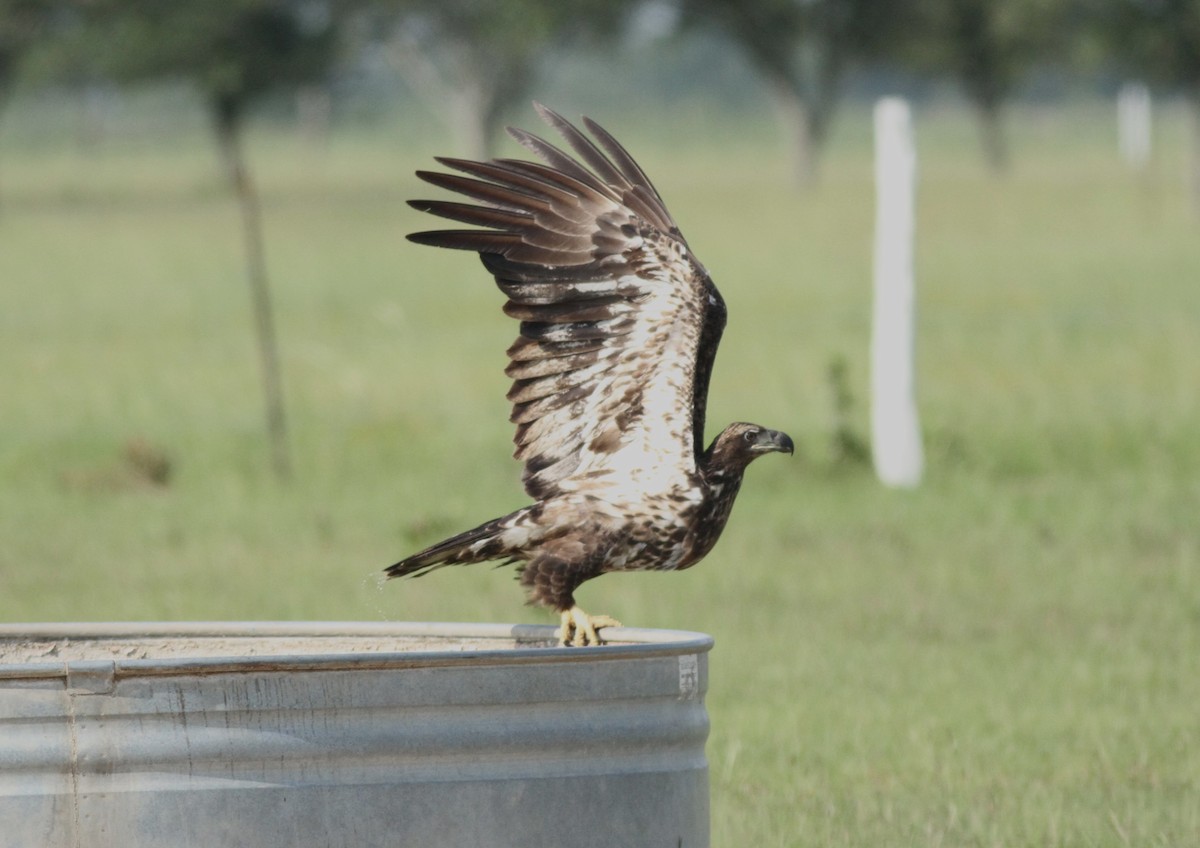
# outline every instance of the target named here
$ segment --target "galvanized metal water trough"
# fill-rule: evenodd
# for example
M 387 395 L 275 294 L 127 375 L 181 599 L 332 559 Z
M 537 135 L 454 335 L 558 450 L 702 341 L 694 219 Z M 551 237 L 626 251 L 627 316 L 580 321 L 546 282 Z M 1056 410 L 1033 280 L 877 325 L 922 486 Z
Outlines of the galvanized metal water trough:
M 0 625 L 0 842 L 3 846 L 112 848 L 219 846 L 416 846 L 674 848 L 708 845 L 707 717 L 703 702 L 711 637 L 696 633 L 629 629 L 607 631 L 611 644 L 585 650 L 553 647 L 551 627 L 498 625 L 319 623 L 141 623 Z

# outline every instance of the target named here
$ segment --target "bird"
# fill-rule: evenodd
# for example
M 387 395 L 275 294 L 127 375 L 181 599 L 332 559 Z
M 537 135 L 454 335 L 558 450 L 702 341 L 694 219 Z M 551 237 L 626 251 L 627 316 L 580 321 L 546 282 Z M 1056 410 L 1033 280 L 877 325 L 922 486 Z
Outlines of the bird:
M 445 566 L 486 562 L 514 564 L 530 604 L 545 606 L 559 615 L 559 646 L 602 645 L 599 630 L 621 626 L 610 616 L 589 614 L 577 605 L 574 595 L 581 583 L 610 572 L 687 569 L 709 553 L 724 529 L 748 464 L 771 452 L 795 452 L 788 434 L 746 422 L 731 423 L 707 446 L 703 443 L 708 388 L 728 310 L 712 279 L 692 251 L 652 182 L 623 146 L 597 123 L 583 116 L 581 129 L 537 102 L 537 113 L 566 143 L 572 154 L 529 132 L 509 127 L 508 133 L 540 160 L 435 158 L 449 172 L 417 170 L 420 180 L 473 201 L 411 200 L 412 208 L 471 227 L 414 232 L 406 238 L 419 244 L 476 252 L 506 298 L 503 313 L 519 322 L 519 336 L 507 351 L 516 459 L 524 463 L 522 482 L 533 503 L 428 547 L 386 568 L 388 578 L 420 576 Z

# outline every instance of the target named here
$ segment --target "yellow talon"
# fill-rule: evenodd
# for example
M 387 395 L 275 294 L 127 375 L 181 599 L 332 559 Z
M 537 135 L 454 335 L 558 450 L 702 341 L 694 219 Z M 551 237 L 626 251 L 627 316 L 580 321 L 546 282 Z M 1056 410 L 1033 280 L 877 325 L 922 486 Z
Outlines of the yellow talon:
M 555 632 L 560 646 L 572 645 L 578 647 L 603 644 L 598 634 L 599 630 L 606 627 L 621 627 L 620 622 L 606 615 L 591 616 L 577 605 L 560 613 L 560 628 Z

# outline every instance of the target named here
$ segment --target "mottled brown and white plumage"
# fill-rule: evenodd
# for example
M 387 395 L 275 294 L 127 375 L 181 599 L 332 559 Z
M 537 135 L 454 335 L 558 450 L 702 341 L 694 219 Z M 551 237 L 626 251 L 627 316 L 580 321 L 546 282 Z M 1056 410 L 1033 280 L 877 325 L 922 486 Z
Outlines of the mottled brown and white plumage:
M 530 600 L 560 612 L 562 643 L 596 643 L 596 629 L 616 622 L 587 615 L 575 605 L 573 593 L 582 582 L 611 571 L 686 569 L 709 552 L 725 525 L 747 464 L 762 453 L 794 450 L 787 435 L 746 423 L 730 424 L 706 450 L 703 441 L 707 391 L 715 354 L 726 319 L 726 306 L 706 271 L 693 254 L 648 177 L 614 138 L 588 118 L 582 120 L 596 142 L 548 108 L 536 106 L 542 117 L 564 137 L 577 159 L 528 132 L 509 131 L 543 163 L 501 159 L 485 162 L 437 158 L 456 173 L 417 172 L 421 179 L 477 202 L 411 201 L 412 207 L 477 228 L 418 232 L 408 238 L 422 244 L 476 251 L 506 297 L 505 313 L 520 321 L 520 335 L 508 351 L 516 457 L 524 462 L 523 486 L 536 503 L 428 548 L 386 569 L 389 577 L 422 575 L 441 566 L 497 560 L 517 563 Z

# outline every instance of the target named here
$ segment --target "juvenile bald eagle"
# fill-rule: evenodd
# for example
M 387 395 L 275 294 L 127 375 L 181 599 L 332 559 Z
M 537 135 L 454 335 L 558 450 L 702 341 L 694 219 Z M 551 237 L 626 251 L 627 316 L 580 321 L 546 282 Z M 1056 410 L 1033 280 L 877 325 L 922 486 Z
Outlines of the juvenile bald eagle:
M 481 162 L 439 157 L 438 163 L 460 173 L 417 172 L 425 182 L 469 197 L 479 204 L 428 200 L 410 201 L 415 209 L 484 229 L 455 229 L 413 233 L 407 238 L 421 244 L 476 251 L 508 300 L 503 311 L 521 322 L 518 339 L 507 351 L 517 458 L 524 461 L 523 485 L 535 503 L 439 543 L 387 568 L 388 577 L 417 576 L 447 565 L 493 561 L 516 562 L 530 600 L 560 613 L 559 644 L 599 644 L 597 629 L 619 625 L 608 616 L 590 616 L 576 605 L 573 591 L 586 580 L 614 571 L 685 569 L 707 555 L 722 532 L 749 462 L 768 452 L 794 452 L 788 435 L 745 422 L 729 425 L 706 449 L 703 443 L 706 399 L 713 362 L 726 319 L 726 305 L 643 171 L 613 137 L 586 117 L 582 123 L 600 145 L 551 110 L 535 104 L 542 118 L 563 136 L 578 160 L 533 134 L 510 128 L 510 134 L 546 164 L 506 159 Z

